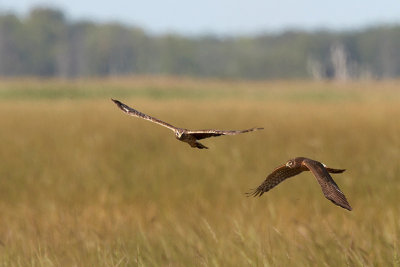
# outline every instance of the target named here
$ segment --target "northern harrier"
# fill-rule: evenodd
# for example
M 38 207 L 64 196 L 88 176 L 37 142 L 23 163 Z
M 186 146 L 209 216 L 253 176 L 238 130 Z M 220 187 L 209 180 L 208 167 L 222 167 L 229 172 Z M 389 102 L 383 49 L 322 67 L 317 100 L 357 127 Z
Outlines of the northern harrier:
M 296 175 L 304 171 L 311 171 L 316 178 L 321 187 L 322 191 L 326 198 L 333 202 L 335 204 L 350 211 L 353 210 L 352 209 L 345 196 L 338 186 L 329 174 L 330 173 L 341 173 L 345 171 L 345 169 L 335 169 L 326 167 L 324 164 L 314 160 L 302 157 L 296 157 L 296 158 L 289 160 L 286 164 L 276 168 L 271 174 L 270 173 L 261 185 L 250 192 L 246 193 L 249 196 L 260 196 L 274 187 L 286 179 Z
M 206 138 L 224 135 L 233 135 L 264 129 L 262 128 L 254 128 L 243 130 L 235 130 L 227 131 L 210 129 L 204 130 L 190 130 L 182 128 L 178 128 L 160 120 L 140 112 L 124 104 L 117 100 L 112 99 L 113 102 L 123 111 L 129 115 L 141 118 L 163 126 L 175 132 L 175 137 L 179 140 L 188 143 L 192 147 L 202 149 L 207 149 L 209 148 L 197 141 Z

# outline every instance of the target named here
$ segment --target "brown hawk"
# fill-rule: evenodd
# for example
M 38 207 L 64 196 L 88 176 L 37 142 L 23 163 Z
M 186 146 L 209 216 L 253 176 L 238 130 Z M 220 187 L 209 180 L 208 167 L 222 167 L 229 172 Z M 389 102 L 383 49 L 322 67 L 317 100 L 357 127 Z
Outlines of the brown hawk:
M 170 124 L 153 117 L 140 112 L 124 104 L 117 100 L 111 99 L 120 109 L 129 115 L 141 118 L 163 126 L 171 130 L 175 133 L 175 137 L 179 140 L 187 143 L 194 148 L 205 149 L 209 148 L 197 141 L 202 139 L 224 135 L 236 135 L 242 133 L 250 132 L 258 130 L 262 130 L 264 128 L 254 128 L 243 130 L 230 130 L 228 131 L 211 129 L 203 130 L 190 130 L 182 128 L 178 128 Z
M 341 173 L 345 171 L 345 169 L 335 169 L 326 167 L 324 164 L 314 160 L 302 157 L 297 157 L 290 160 L 284 165 L 277 167 L 272 173 L 268 175 L 264 182 L 258 187 L 247 193 L 248 196 L 260 196 L 274 187 L 286 179 L 294 176 L 304 171 L 311 171 L 316 178 L 321 187 L 322 191 L 326 198 L 333 202 L 335 204 L 347 210 L 351 211 L 352 209 L 345 196 L 338 186 L 329 174 L 330 173 Z

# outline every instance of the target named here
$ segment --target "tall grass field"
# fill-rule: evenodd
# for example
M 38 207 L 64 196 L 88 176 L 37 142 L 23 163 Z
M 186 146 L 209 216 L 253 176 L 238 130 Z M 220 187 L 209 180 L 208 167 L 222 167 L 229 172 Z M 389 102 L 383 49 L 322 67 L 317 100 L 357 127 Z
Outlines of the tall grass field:
M 400 81 L 365 81 L 344 83 L 295 81 L 246 82 L 157 77 L 119 78 L 78 80 L 0 79 L 0 266 L 400 266 Z M 350 212 L 334 205 L 324 197 L 317 182 L 309 171 L 289 179 L 259 198 L 247 198 L 244 193 L 260 184 L 273 169 L 295 156 L 304 156 L 320 161 L 333 168 L 346 168 L 346 173 L 332 175 L 354 209 Z M 263 131 L 202 140 L 209 150 L 194 149 L 182 142 L 177 141 L 171 131 L 152 123 L 126 115 L 111 102 L 111 97 L 179 127 L 194 129 L 243 129 L 253 127 L 265 127 Z

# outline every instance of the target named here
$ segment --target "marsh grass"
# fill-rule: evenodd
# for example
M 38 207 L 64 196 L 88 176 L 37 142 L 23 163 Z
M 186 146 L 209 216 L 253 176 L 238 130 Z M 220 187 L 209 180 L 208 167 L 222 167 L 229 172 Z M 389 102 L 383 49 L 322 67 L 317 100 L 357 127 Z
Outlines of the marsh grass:
M 400 94 L 395 81 L 345 84 L 298 82 L 263 82 L 255 83 L 142 78 L 136 79 L 74 82 L 30 80 L 19 81 L 7 80 L 0 83 L 0 160 L 0 265 L 15 266 L 293 266 L 400 266 L 399 246 L 400 220 L 399 196 L 400 186 L 400 123 Z M 324 198 L 314 178 L 308 172 L 288 181 L 259 198 L 245 198 L 244 192 L 260 184 L 271 170 L 293 156 L 305 156 L 321 160 L 329 166 L 348 169 L 345 173 L 333 176 L 355 210 L 349 212 L 334 205 Z M 203 142 L 211 149 L 204 151 L 191 149 L 188 145 L 175 140 L 171 132 L 148 122 L 126 116 L 110 101 L 109 97 L 117 97 L 140 110 L 182 127 L 237 129 L 256 126 L 266 127 L 263 131 L 238 136 L 208 139 Z M 145 93 L 155 87 L 161 94 Z M 44 88 L 52 93 L 39 93 Z

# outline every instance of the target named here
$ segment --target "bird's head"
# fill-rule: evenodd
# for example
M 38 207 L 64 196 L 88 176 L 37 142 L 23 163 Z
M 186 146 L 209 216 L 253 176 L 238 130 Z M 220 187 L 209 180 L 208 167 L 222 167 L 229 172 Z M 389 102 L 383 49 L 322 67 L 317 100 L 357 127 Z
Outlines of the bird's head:
M 292 159 L 288 161 L 287 160 L 286 167 L 292 168 L 296 168 L 300 167 L 301 163 L 295 158 L 296 159 Z
M 175 131 L 175 135 L 177 139 L 181 139 L 183 132 L 183 131 L 179 129 Z

